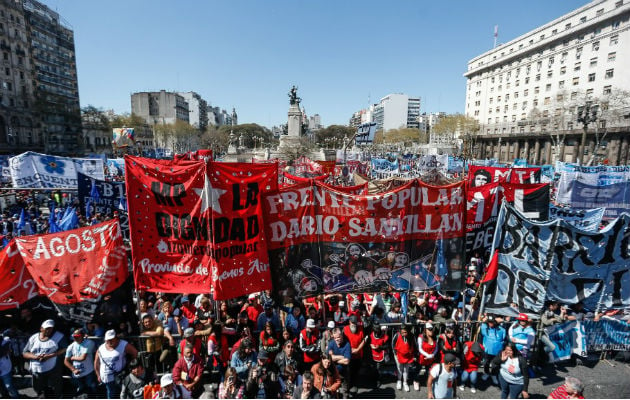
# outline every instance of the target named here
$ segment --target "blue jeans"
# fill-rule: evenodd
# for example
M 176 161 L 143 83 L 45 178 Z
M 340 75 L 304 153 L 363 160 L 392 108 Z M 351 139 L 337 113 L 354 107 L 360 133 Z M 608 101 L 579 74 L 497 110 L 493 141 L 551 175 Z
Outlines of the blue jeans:
M 120 396 L 121 386 L 117 385 L 115 381 L 114 381 L 109 382 L 104 384 L 106 388 L 107 398 L 110 399 L 118 399 Z
M 477 377 L 478 377 L 478 373 L 476 370 L 471 372 L 470 373 L 464 370 L 461 374 L 461 381 L 460 385 L 464 386 L 467 380 L 470 379 L 471 388 L 472 387 L 476 387 Z
M 523 384 L 511 384 L 506 381 L 499 372 L 499 382 L 501 390 L 501 399 L 505 399 L 508 398 L 512 399 L 516 399 L 523 390 Z
M 94 372 L 93 372 L 83 377 L 77 378 L 73 376 L 71 379 L 72 383 L 76 390 L 76 394 L 79 395 L 86 393 L 91 394 L 95 393 L 97 384 L 96 378 Z
M 10 398 L 18 398 L 19 396 L 18 392 L 13 384 L 12 377 L 12 372 L 9 372 L 8 374 L 1 376 L 0 375 L 0 379 L 8 393 Z

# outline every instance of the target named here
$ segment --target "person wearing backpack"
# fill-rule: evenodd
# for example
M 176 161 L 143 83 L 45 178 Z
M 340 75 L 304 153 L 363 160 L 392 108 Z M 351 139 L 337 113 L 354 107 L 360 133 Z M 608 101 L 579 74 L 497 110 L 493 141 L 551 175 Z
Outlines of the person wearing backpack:
M 443 362 L 436 364 L 431 368 L 427 382 L 428 399 L 441 399 L 454 398 L 456 397 L 457 375 L 455 368 L 457 361 L 457 357 L 451 353 L 446 353 L 443 358 Z

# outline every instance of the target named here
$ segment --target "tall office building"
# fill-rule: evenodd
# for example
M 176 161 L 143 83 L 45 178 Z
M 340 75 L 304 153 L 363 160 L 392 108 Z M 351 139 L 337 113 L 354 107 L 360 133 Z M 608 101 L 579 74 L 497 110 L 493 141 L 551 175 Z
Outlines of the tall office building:
M 477 119 L 481 126 L 475 149 L 476 157 L 496 158 L 503 162 L 509 162 L 517 158 L 527 158 L 530 163 L 550 163 L 556 160 L 576 161 L 581 154 L 585 160 L 593 158 L 615 164 L 624 164 L 630 161 L 629 143 L 630 111 L 627 98 L 620 100 L 616 94 L 620 91 L 630 91 L 630 26 L 630 0 L 597 0 L 478 56 L 469 61 L 467 70 L 466 115 Z M 579 112 L 587 104 L 597 106 L 597 121 L 589 123 L 586 146 L 581 148 L 583 124 L 578 121 Z M 603 131 L 607 131 L 604 141 L 596 142 L 596 131 L 600 139 Z
M 208 125 L 209 120 L 208 117 L 208 105 L 207 101 L 202 98 L 198 93 L 190 91 L 192 92 L 179 92 L 178 94 L 184 98 L 188 104 L 189 112 L 189 124 L 197 128 L 201 131 L 204 131 Z
M 177 93 L 162 90 L 158 92 L 140 92 L 131 94 L 131 109 L 132 113 L 144 119 L 148 125 L 163 124 L 173 124 L 177 121 L 190 123 L 189 112 L 189 104 L 184 97 Z
M 13 154 L 28 150 L 33 150 L 66 155 L 81 153 L 83 146 L 81 139 L 81 122 L 73 32 L 58 14 L 39 2 L 32 0 L 1 0 L 0 5 L 0 48 L 3 68 L 0 80 L 0 152 Z
M 412 98 L 405 94 L 389 94 L 381 99 L 378 103 L 371 106 L 367 109 L 360 110 L 354 113 L 350 120 L 350 126 L 356 127 L 364 123 L 375 122 L 377 126 L 377 130 L 387 131 L 392 129 L 411 128 L 419 129 L 419 119 L 421 102 L 420 98 Z

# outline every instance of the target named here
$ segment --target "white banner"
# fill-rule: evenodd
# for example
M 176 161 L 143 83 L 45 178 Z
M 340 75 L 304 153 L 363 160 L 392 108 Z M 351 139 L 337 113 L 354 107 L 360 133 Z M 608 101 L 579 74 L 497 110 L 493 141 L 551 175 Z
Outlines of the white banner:
M 104 167 L 103 160 L 99 159 L 84 159 L 72 158 L 48 155 L 31 152 L 27 152 L 14 157 L 9 160 L 9 165 L 13 187 L 18 188 L 76 188 L 78 184 L 77 175 L 77 171 L 96 179 L 104 180 Z
M 570 204 L 572 195 L 573 181 L 577 181 L 592 186 L 603 186 L 630 181 L 630 166 L 578 166 L 562 163 L 557 165 L 557 169 L 560 173 L 560 178 L 558 184 L 557 196 L 556 201 L 561 204 Z
M 571 358 L 572 353 L 584 358 L 587 354 L 586 339 L 583 325 L 578 321 L 570 321 L 551 326 L 544 329 L 550 341 L 555 345 L 555 349 L 549 353 L 550 362 L 565 360 Z

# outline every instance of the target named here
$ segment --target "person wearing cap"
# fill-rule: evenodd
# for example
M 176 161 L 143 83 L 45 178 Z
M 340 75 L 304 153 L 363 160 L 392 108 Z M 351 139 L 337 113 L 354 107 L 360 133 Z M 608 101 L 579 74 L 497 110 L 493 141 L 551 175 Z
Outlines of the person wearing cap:
M 203 391 L 203 386 L 201 381 L 204 368 L 204 365 L 200 357 L 195 355 L 193 352 L 193 347 L 190 343 L 186 344 L 182 353 L 182 356 L 175 364 L 172 372 L 174 383 L 179 386 L 185 398 L 198 398 Z
M 249 320 L 254 324 L 256 324 L 259 316 L 264 310 L 262 306 L 259 302 L 259 300 L 256 294 L 253 293 L 248 295 L 248 302 L 246 303 L 241 311 L 245 311 L 247 314 Z
M 60 398 L 62 394 L 61 370 L 57 366 L 57 357 L 65 353 L 65 348 L 60 349 L 58 341 L 53 340 L 54 321 L 50 319 L 45 321 L 41 324 L 40 331 L 30 337 L 23 351 L 23 359 L 30 361 L 30 370 L 32 374 L 32 386 L 39 397 L 55 397 Z M 46 396 L 45 392 L 48 388 L 52 389 L 52 396 Z
M 179 309 L 174 309 L 170 301 L 165 301 L 162 306 L 162 312 L 159 314 L 157 319 L 161 322 L 164 329 L 164 335 L 169 341 L 169 346 L 176 346 L 172 335 L 182 336 L 185 329 L 189 327 L 189 323 L 187 319 L 183 317 Z
M 245 384 L 245 398 L 279 398 L 280 389 L 277 372 L 275 368 L 275 364 L 268 364 L 268 355 L 266 351 L 263 350 L 258 353 L 256 364 L 250 368 L 248 378 Z
M 117 377 L 123 372 L 127 362 L 127 357 L 133 359 L 137 358 L 138 353 L 134 346 L 122 339 L 118 338 L 115 331 L 112 329 L 106 332 L 104 337 L 105 341 L 97 350 L 94 363 L 94 368 L 97 373 L 97 381 L 105 385 L 108 399 L 118 398 L 120 392 L 122 380 Z
M 68 347 L 65 355 L 64 364 L 72 373 L 71 379 L 76 391 L 76 395 L 86 394 L 90 395 L 94 393 L 96 389 L 96 378 L 94 372 L 94 355 L 96 348 L 95 343 L 91 340 L 87 338 L 83 329 L 76 329 L 72 335 L 74 341 Z
M 202 339 L 198 336 L 194 336 L 194 327 L 189 327 L 184 330 L 183 339 L 179 343 L 177 347 L 179 356 L 178 358 L 181 358 L 184 348 L 188 344 L 192 345 L 193 350 L 193 354 L 197 356 L 197 357 L 201 357 L 202 347 Z
M 301 313 L 301 309 L 299 305 L 296 305 L 292 307 L 292 312 L 287 315 L 285 321 L 285 328 L 293 335 L 291 336 L 297 337 L 301 331 L 305 326 L 306 322 L 304 317 Z
M 160 390 L 154 395 L 153 399 L 179 399 L 184 398 L 182 392 L 181 387 L 175 385 L 173 379 L 172 374 L 168 373 L 162 376 L 160 380 Z
M 584 399 L 583 393 L 584 389 L 584 385 L 579 379 L 569 376 L 565 377 L 565 383 L 554 390 L 549 394 L 548 399 Z
M 331 320 L 327 323 L 326 329 L 322 332 L 322 333 L 320 341 L 320 349 L 322 353 L 326 353 L 326 351 L 328 347 L 328 343 L 332 340 L 333 340 L 332 334 L 335 327 L 335 322 Z
M 459 390 L 462 392 L 464 391 L 466 382 L 470 379 L 470 390 L 472 394 L 476 393 L 476 385 L 478 372 L 477 372 L 483 360 L 484 354 L 484 350 L 482 345 L 475 341 L 467 341 L 464 345 L 462 364 L 462 371 Z
M 422 333 L 417 337 L 417 346 L 419 354 L 419 363 L 427 374 L 430 370 L 430 366 L 437 362 L 438 344 L 435 335 L 435 328 L 431 322 L 427 322 Z M 414 390 L 419 391 L 420 389 L 419 374 L 414 377 Z
M 389 358 L 387 354 L 387 344 L 389 340 L 389 336 L 387 334 L 386 326 L 382 326 L 378 323 L 374 323 L 372 326 L 372 332 L 370 333 L 369 340 L 371 351 L 372 359 L 376 365 L 377 372 L 378 376 L 377 381 L 377 388 L 382 380 L 382 373 L 381 371 L 385 363 Z
M 303 359 L 304 367 L 308 370 L 320 360 L 320 350 L 318 345 L 319 341 L 319 335 L 314 319 L 307 319 L 306 326 L 300 333 L 298 342 L 300 348 L 303 353 Z
M 427 381 L 428 399 L 435 399 L 456 398 L 457 376 L 455 366 L 457 362 L 457 357 L 451 353 L 448 353 L 442 362 L 434 365 L 431 369 Z
M 513 342 L 508 342 L 505 346 L 501 353 L 494 358 L 491 363 L 491 368 L 499 368 L 499 383 L 501 390 L 501 399 L 509 398 L 515 399 L 522 395 L 523 398 L 529 398 L 528 389 L 529 381 L 529 377 L 527 361 L 521 354 Z
M 484 353 L 484 373 L 482 378 L 485 382 L 490 376 L 489 363 L 502 351 L 507 335 L 505 328 L 498 324 L 493 315 L 487 315 L 483 320 L 480 331 L 483 338 L 482 343 L 485 350 Z M 498 380 L 496 376 L 492 375 L 493 384 L 498 385 Z
M 529 317 L 524 313 L 520 313 L 517 318 L 517 321 L 511 325 L 508 331 L 508 338 L 510 342 L 515 343 L 518 350 L 525 359 L 529 357 L 530 350 L 535 341 L 536 333 L 534 329 L 530 325 Z
M 197 310 L 193 303 L 191 303 L 188 295 L 184 294 L 180 299 L 181 306 L 180 309 L 182 313 L 183 316 L 187 319 L 189 323 L 195 319 Z
M 282 325 L 279 317 L 273 307 L 273 303 L 269 301 L 263 305 L 264 312 L 260 313 L 258 317 L 256 326 L 257 330 L 256 332 L 259 333 L 263 331 L 266 322 L 269 321 L 273 324 L 276 331 L 279 332 L 282 330 Z
M 130 373 L 122 380 L 121 392 L 120 399 L 142 399 L 144 394 L 144 388 L 145 386 L 153 383 L 157 378 L 153 372 L 146 369 L 138 359 L 130 360 L 129 366 Z
M 392 340 L 392 347 L 397 368 L 398 375 L 397 386 L 397 390 L 402 390 L 404 387 L 404 391 L 409 392 L 410 388 L 408 383 L 409 373 L 409 369 L 415 358 L 416 351 L 414 341 L 409 332 L 409 328 L 407 325 L 403 324 L 397 334 L 395 334 Z
M 341 325 L 346 323 L 348 318 L 346 305 L 345 301 L 341 300 L 338 304 L 339 306 L 337 310 L 333 312 L 333 318 L 334 322 L 338 325 Z

